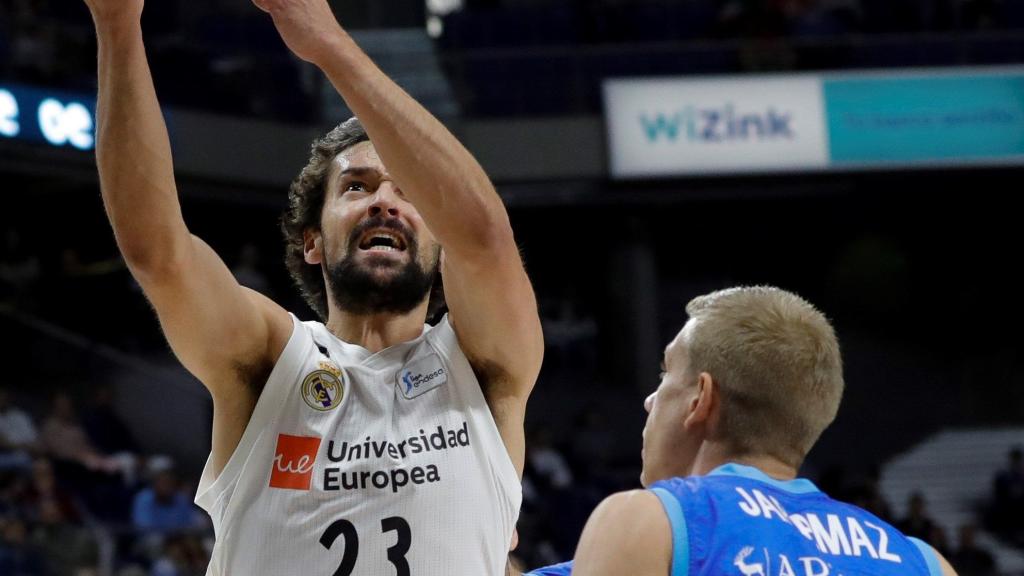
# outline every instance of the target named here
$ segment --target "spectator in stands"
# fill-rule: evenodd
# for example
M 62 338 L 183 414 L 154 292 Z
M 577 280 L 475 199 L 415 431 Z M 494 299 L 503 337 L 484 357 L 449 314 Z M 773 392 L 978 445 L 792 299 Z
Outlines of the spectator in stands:
M 100 385 L 95 388 L 94 394 L 90 407 L 84 414 L 82 420 L 83 427 L 89 439 L 97 450 L 105 454 L 139 454 L 139 448 L 131 432 L 113 407 L 114 389 L 109 385 Z
M 908 536 L 915 537 L 927 542 L 931 539 L 933 532 L 934 522 L 930 517 L 927 511 L 925 498 L 921 492 L 914 492 L 910 497 L 908 503 L 907 515 L 897 524 L 898 529 Z
M 203 526 L 202 519 L 189 496 L 181 489 L 177 476 L 171 467 L 156 470 L 151 486 L 142 490 L 135 496 L 132 513 L 133 527 L 143 532 L 153 534 L 163 534 L 187 530 Z
M 73 496 L 58 484 L 51 461 L 43 456 L 33 460 L 31 476 L 28 485 L 21 496 L 21 500 L 25 511 L 30 517 L 37 518 L 43 516 L 42 505 L 55 505 L 64 520 L 77 523 L 81 520 L 81 513 L 79 505 Z
M 180 534 L 168 538 L 166 542 L 161 555 L 154 564 L 150 576 L 202 576 L 206 571 L 208 559 L 201 543 L 194 537 L 189 535 Z
M 958 548 L 949 560 L 960 576 L 994 576 L 997 572 L 994 557 L 989 551 L 977 545 L 976 540 L 976 527 L 972 524 L 965 524 L 960 527 Z
M 39 437 L 31 417 L 24 411 L 12 404 L 9 391 L 0 385 L 0 470 L 15 468 L 28 469 L 31 464 L 31 457 L 39 448 Z
M 67 393 L 60 392 L 54 395 L 51 413 L 44 422 L 42 429 L 43 444 L 53 461 L 57 475 L 68 483 L 83 500 L 87 509 L 100 518 L 116 522 L 128 521 L 131 498 L 129 488 L 135 484 L 136 462 L 133 455 L 127 454 L 106 455 L 97 450 L 80 424 L 71 399 Z
M 540 490 L 547 494 L 553 491 L 560 491 L 568 489 L 574 480 L 568 463 L 563 455 L 553 444 L 550 430 L 546 428 L 539 428 L 534 436 L 534 441 L 530 444 L 529 457 L 529 465 Z
M 32 576 L 44 574 L 45 562 L 42 553 L 32 544 L 28 541 L 26 525 L 22 519 L 16 518 L 0 519 L 0 574 L 16 576 Z
M 90 570 L 95 570 L 98 562 L 98 548 L 95 540 L 88 531 L 67 521 L 58 503 L 50 498 L 40 502 L 38 524 L 31 532 L 29 540 L 43 555 L 47 567 L 46 576 L 74 576 Z
M 850 488 L 848 495 L 850 502 L 872 513 L 878 517 L 888 522 L 893 522 L 893 516 L 890 505 L 881 492 L 880 483 L 880 469 L 878 465 L 872 465 L 863 479 Z
M 28 483 L 27 477 L 20 471 L 5 471 L 0 474 L 0 524 L 7 518 L 20 516 L 23 506 L 23 496 L 27 489 Z
M 1015 447 L 1009 452 L 1007 466 L 996 474 L 994 481 L 994 494 L 992 514 L 992 528 L 998 533 L 1016 543 L 1024 543 L 1024 452 L 1021 447 Z
M 42 430 L 42 437 L 45 448 L 52 457 L 61 461 L 77 463 L 92 471 L 114 473 L 123 470 L 123 465 L 119 459 L 106 457 L 98 451 L 89 439 L 76 414 L 72 399 L 67 393 L 59 392 L 53 396 L 51 413 L 44 422 Z

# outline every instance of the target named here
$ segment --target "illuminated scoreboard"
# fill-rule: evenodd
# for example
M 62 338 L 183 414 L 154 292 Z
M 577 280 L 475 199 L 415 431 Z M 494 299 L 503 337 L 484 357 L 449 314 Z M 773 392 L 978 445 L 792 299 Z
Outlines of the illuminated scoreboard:
M 56 147 L 67 147 L 85 151 L 94 149 L 95 143 L 95 99 L 91 97 L 10 84 L 0 84 L 0 140 L 16 140 L 40 143 Z

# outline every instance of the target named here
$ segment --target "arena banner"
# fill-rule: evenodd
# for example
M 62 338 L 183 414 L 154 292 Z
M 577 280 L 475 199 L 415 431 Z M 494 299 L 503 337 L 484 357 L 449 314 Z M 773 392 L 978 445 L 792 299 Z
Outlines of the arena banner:
M 1024 164 L 1024 67 L 850 73 L 668 79 L 610 79 L 604 85 L 611 176 L 615 178 L 669 177 L 703 174 L 903 168 L 930 166 Z
M 613 178 L 628 178 L 710 173 L 731 173 L 806 169 L 810 167 L 825 168 L 828 161 L 827 138 L 824 116 L 821 79 L 811 76 L 743 77 L 741 78 L 633 79 L 612 79 L 604 84 L 605 111 L 608 134 L 610 168 Z
M 830 140 L 831 164 L 836 167 L 855 166 L 942 164 L 973 164 L 1024 163 L 1024 70 L 933 74 L 867 75 L 828 78 L 823 83 Z
M 20 140 L 86 151 L 95 148 L 95 97 L 64 92 L 17 85 L 0 83 L 0 140 Z

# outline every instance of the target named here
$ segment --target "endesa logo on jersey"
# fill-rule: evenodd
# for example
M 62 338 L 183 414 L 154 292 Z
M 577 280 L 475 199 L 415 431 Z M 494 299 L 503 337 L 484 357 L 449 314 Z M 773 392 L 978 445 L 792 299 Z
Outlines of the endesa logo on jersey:
M 412 399 L 444 384 L 447 380 L 447 373 L 440 358 L 435 354 L 412 361 L 404 367 L 397 375 L 397 384 L 405 398 Z
M 321 438 L 315 437 L 304 437 L 279 434 L 275 456 L 273 460 L 269 486 L 275 488 L 301 490 L 309 490 L 316 458 L 321 442 Z

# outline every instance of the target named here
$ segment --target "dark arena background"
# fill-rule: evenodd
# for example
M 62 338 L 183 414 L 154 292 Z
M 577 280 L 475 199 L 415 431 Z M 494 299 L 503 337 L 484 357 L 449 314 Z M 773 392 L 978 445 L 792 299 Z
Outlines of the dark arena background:
M 939 548 L 963 574 L 1024 574 L 1024 293 L 1021 288 L 1024 168 L 1024 0 L 427 0 L 347 0 L 331 2 L 341 22 L 387 73 L 447 124 L 484 165 L 504 199 L 540 304 L 546 341 L 546 360 L 528 410 L 528 456 L 516 559 L 527 568 L 570 558 L 589 511 L 608 493 L 637 486 L 644 397 L 657 386 L 662 349 L 686 319 L 684 306 L 693 296 L 733 285 L 770 284 L 798 292 L 833 319 L 843 347 L 847 388 L 839 415 L 801 471 L 834 497 L 859 504 Z M 81 0 L 0 0 L 0 575 L 200 575 L 205 571 L 213 529 L 191 500 L 209 447 L 212 405 L 207 391 L 172 358 L 148 305 L 119 257 L 100 198 L 94 155 L 96 72 L 94 30 Z M 265 15 L 245 0 L 148 0 L 143 20 L 149 56 L 174 148 L 179 191 L 189 229 L 212 244 L 243 284 L 268 294 L 304 319 L 313 319 L 285 273 L 279 223 L 289 182 L 305 163 L 311 139 L 350 115 L 318 70 L 291 56 Z

